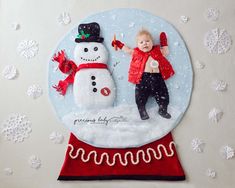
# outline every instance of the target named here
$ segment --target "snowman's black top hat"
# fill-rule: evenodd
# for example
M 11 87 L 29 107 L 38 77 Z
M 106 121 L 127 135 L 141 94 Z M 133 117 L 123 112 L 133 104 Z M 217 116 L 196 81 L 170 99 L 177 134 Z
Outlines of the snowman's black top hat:
M 75 40 L 75 42 L 79 43 L 82 42 L 97 42 L 102 43 L 104 39 L 105 38 L 100 37 L 100 27 L 98 23 L 94 22 L 91 23 L 81 24 L 78 26 L 78 34 Z

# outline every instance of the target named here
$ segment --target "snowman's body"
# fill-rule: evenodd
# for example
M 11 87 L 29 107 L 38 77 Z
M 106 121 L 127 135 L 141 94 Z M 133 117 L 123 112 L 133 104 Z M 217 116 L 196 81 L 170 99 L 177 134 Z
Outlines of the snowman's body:
M 76 74 L 74 79 L 73 90 L 75 104 L 80 108 L 85 109 L 98 109 L 112 106 L 116 95 L 115 86 L 112 76 L 107 68 L 86 68 L 79 70 Z M 74 52 L 74 56 L 75 62 L 78 66 L 82 64 L 107 64 L 108 58 L 108 53 L 103 44 L 95 42 L 83 42 L 76 45 Z

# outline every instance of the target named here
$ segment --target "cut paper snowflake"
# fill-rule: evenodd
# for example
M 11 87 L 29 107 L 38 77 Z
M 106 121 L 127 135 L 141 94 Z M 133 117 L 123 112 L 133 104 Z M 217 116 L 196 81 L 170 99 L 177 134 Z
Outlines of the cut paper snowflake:
M 6 79 L 10 80 L 15 78 L 17 75 L 17 70 L 15 66 L 11 65 L 6 65 L 8 66 L 5 66 L 2 72 L 2 76 Z
M 17 23 L 15 22 L 11 24 L 11 25 L 12 30 L 16 30 L 15 31 L 20 29 L 20 25 Z
M 129 28 L 131 28 L 135 26 L 135 24 L 136 23 L 132 22 L 129 24 Z
M 41 161 L 37 156 L 33 155 L 31 157 L 30 155 L 28 162 L 31 168 L 38 169 L 41 167 Z
M 181 22 L 186 23 L 189 21 L 189 17 L 188 17 L 184 15 L 180 16 L 180 18 Z
M 12 175 L 13 174 L 13 170 L 10 168 L 5 168 L 4 170 L 4 174 L 8 176 Z
M 34 98 L 32 99 L 37 99 L 39 97 L 43 94 L 43 91 L 41 87 L 37 85 L 32 85 L 30 86 L 29 86 L 27 90 L 27 94 L 28 96 Z
M 213 108 L 209 113 L 208 118 L 209 116 L 209 120 L 210 120 L 214 123 L 218 123 L 222 117 L 223 115 L 223 111 L 222 110 L 217 108 Z
M 62 144 L 64 139 L 64 136 L 60 133 L 56 132 L 52 132 L 49 137 L 50 140 L 55 144 Z
M 62 12 L 59 16 L 58 19 L 58 23 L 61 25 L 68 25 L 71 21 L 70 14 L 66 12 Z
M 217 21 L 219 17 L 220 13 L 219 9 L 215 8 L 208 8 L 205 13 L 205 18 L 209 21 Z
M 116 15 L 112 15 L 111 18 L 114 20 L 116 20 L 117 16 Z
M 202 153 L 204 149 L 205 145 L 205 144 L 201 139 L 197 138 L 196 138 L 192 140 L 191 144 L 193 151 L 197 152 L 198 153 Z
M 3 128 L 1 132 L 3 133 L 6 139 L 11 141 L 18 142 L 23 142 L 25 138 L 29 137 L 29 133 L 30 134 L 32 130 L 31 127 L 31 123 L 25 115 L 17 114 L 11 114 L 8 119 L 3 122 Z
M 175 84 L 175 88 L 178 89 L 180 88 L 179 84 Z
M 20 42 L 17 48 L 18 53 L 23 57 L 28 58 L 26 59 L 30 59 L 36 56 L 38 52 L 39 49 L 38 44 L 36 41 L 32 40 L 24 40 Z
M 206 171 L 206 175 L 209 177 L 214 179 L 216 176 L 216 171 L 212 169 L 208 168 Z
M 225 53 L 230 49 L 232 42 L 231 38 L 227 31 L 224 29 L 215 28 L 210 31 L 208 31 L 205 35 L 204 40 L 204 44 L 207 49 L 210 53 L 220 54 Z
M 197 60 L 196 63 L 196 68 L 199 69 L 204 69 L 205 65 L 205 64 Z
M 212 82 L 212 88 L 216 91 L 226 91 L 227 87 L 227 83 L 225 81 L 221 80 L 216 80 Z
M 223 146 L 220 150 L 220 152 L 223 158 L 227 160 L 230 159 L 232 159 L 234 156 L 234 149 L 229 146 Z
M 180 44 L 177 40 L 175 43 L 174 41 L 174 46 L 180 46 Z

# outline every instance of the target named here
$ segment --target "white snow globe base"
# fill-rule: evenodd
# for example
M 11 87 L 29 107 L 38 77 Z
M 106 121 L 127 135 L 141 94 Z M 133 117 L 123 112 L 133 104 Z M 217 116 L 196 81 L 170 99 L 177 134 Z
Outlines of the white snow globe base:
M 73 112 L 68 114 L 63 117 L 63 123 L 79 138 L 86 143 L 91 144 L 98 147 L 113 148 L 138 147 L 156 140 L 161 138 L 172 130 L 172 124 L 179 120 L 182 114 L 176 107 L 169 106 L 168 109 L 169 113 L 172 115 L 171 119 L 166 119 L 161 117 L 158 113 L 158 107 L 152 107 L 147 109 L 150 119 L 146 120 L 141 120 L 136 106 L 132 105 L 118 105 L 120 106 L 99 110 L 95 110 L 80 112 Z

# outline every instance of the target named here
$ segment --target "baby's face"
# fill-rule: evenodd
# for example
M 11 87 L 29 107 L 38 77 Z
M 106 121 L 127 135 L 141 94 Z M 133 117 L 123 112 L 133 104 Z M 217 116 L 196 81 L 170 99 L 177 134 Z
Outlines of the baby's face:
M 137 39 L 137 45 L 140 50 L 144 52 L 147 52 L 151 51 L 151 50 L 153 46 L 153 42 L 150 36 L 149 36 L 145 34 L 138 36 Z

